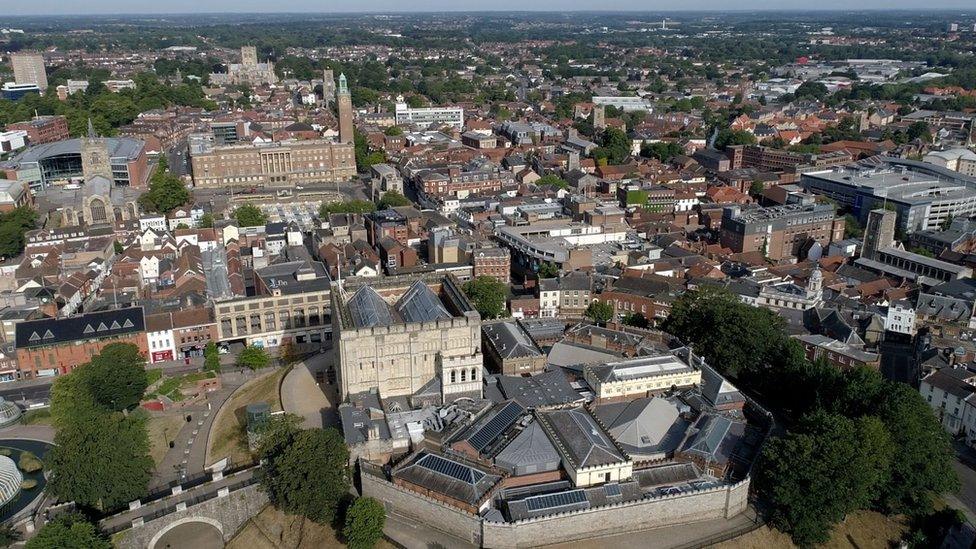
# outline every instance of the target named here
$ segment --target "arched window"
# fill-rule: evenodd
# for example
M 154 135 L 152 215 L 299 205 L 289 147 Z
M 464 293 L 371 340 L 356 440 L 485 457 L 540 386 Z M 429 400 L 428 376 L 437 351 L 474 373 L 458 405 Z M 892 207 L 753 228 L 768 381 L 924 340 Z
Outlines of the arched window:
M 466 380 L 466 370 L 462 369 L 460 372 L 460 380 L 461 382 L 465 382 Z
M 94 223 L 98 223 L 107 221 L 106 210 L 105 203 L 101 199 L 95 198 L 90 202 L 91 222 Z
M 471 379 L 472 381 L 476 381 L 478 379 L 477 376 L 477 370 L 476 368 L 472 368 L 471 373 Z
M 450 373 L 450 383 L 452 383 L 452 384 L 456 382 L 456 371 L 453 371 L 453 369 Z

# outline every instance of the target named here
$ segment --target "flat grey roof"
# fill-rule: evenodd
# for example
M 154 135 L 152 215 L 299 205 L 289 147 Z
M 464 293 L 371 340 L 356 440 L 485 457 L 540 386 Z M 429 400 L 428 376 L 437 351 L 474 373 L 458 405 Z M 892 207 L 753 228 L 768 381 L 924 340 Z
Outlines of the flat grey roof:
M 33 146 L 11 160 L 15 164 L 36 162 L 55 156 L 70 154 L 81 154 L 82 139 L 76 138 L 67 140 Z M 126 158 L 130 160 L 137 158 L 144 147 L 144 142 L 138 139 L 124 138 L 105 138 L 110 158 Z

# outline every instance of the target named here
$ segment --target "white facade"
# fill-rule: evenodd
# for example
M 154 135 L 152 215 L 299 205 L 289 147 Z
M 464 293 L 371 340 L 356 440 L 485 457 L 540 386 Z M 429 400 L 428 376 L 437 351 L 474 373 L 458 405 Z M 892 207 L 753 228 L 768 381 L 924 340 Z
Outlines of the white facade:
M 15 131 L 0 132 L 0 153 L 9 152 L 25 147 L 27 144 L 27 132 L 23 130 L 13 130 Z
M 411 125 L 415 124 L 423 126 L 438 125 L 448 125 L 463 130 L 464 121 L 463 108 L 457 107 L 441 107 L 411 108 L 404 102 L 402 96 L 398 96 L 395 108 L 395 121 L 397 125 Z
M 907 301 L 896 301 L 889 305 L 885 321 L 885 330 L 908 335 L 914 335 L 916 332 L 916 317 L 914 308 Z
M 151 364 L 164 360 L 163 356 L 177 357 L 177 352 L 173 330 L 169 330 L 157 331 L 153 332 L 147 331 L 147 340 L 149 347 L 149 356 Z M 171 351 L 167 356 L 166 351 Z
M 140 231 L 144 233 L 148 229 L 161 232 L 165 231 L 167 225 L 165 216 L 161 215 L 153 215 L 151 216 L 143 216 L 139 218 Z

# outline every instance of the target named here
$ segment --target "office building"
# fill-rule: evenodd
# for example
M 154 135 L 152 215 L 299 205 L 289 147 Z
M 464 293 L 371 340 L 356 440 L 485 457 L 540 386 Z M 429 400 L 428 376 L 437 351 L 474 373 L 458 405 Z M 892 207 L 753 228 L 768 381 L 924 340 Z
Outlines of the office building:
M 728 154 L 732 160 L 731 169 L 748 168 L 754 168 L 761 171 L 796 173 L 842 165 L 850 163 L 853 159 L 849 152 L 843 150 L 822 154 L 802 153 L 756 145 L 740 145 L 729 147 Z
M 402 96 L 398 96 L 395 106 L 395 120 L 397 125 L 415 125 L 425 127 L 437 127 L 450 126 L 462 130 L 464 123 L 463 107 L 436 107 L 414 108 L 409 107 Z
M 128 138 L 108 138 L 90 137 L 65 140 L 32 146 L 5 162 L 0 162 L 0 173 L 6 173 L 6 178 L 28 183 L 32 191 L 39 191 L 56 183 L 85 180 L 100 175 L 113 182 L 115 186 L 144 187 L 149 174 L 148 163 L 144 141 Z
M 191 167 L 194 185 L 198 187 L 257 186 L 287 187 L 305 183 L 343 181 L 355 176 L 356 170 L 354 146 L 350 143 L 337 143 L 327 140 L 291 140 L 262 144 L 216 145 L 211 137 L 205 138 L 191 135 L 190 146 Z
M 921 230 L 939 228 L 948 218 L 966 218 L 976 213 L 976 179 L 933 164 L 891 157 L 865 159 L 859 163 L 823 171 L 807 172 L 801 176 L 800 184 L 807 191 L 826 196 L 849 209 L 864 224 L 869 212 L 879 208 L 894 209 L 898 215 L 897 227 L 906 233 Z
M 339 139 L 341 143 L 350 144 L 354 143 L 353 117 L 351 95 L 348 87 L 346 78 L 344 74 L 340 74 L 337 96 L 339 119 Z
M 28 142 L 33 145 L 48 143 L 70 139 L 69 129 L 66 118 L 60 115 L 53 115 L 49 116 L 38 116 L 29 121 L 7 124 L 6 131 L 26 131 Z
M 11 62 L 14 74 L 15 83 L 22 85 L 27 84 L 32 84 L 37 86 L 42 94 L 48 89 L 48 83 L 43 56 L 39 53 L 23 52 L 11 54 Z
M 760 252 L 774 261 L 791 257 L 799 257 L 808 245 L 818 243 L 825 249 L 832 242 L 842 240 L 844 233 L 844 219 L 837 216 L 833 205 L 808 202 L 807 203 L 791 204 L 766 208 L 743 209 L 737 206 L 724 208 L 721 224 L 721 245 L 737 253 Z
M 32 93 L 36 94 L 40 94 L 41 92 L 40 88 L 35 84 L 19 84 L 11 82 L 6 82 L 0 90 L 0 97 L 12 101 L 16 101 L 21 99 L 27 95 Z
M 924 156 L 923 161 L 938 166 L 957 172 L 970 177 L 976 177 L 976 152 L 963 148 L 957 148 L 944 151 L 934 151 L 930 152 Z

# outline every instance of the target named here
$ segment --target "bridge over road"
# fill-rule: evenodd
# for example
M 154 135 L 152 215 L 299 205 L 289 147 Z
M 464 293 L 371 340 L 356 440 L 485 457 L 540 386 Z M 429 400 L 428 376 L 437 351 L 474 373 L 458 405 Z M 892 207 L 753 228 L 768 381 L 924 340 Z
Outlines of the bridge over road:
M 130 509 L 104 519 L 100 523 L 102 530 L 113 534 L 113 544 L 120 549 L 161 549 L 181 547 L 192 547 L 202 549 L 220 549 L 237 531 L 248 520 L 259 512 L 268 502 L 267 495 L 258 488 L 255 466 L 227 476 L 216 474 L 211 481 L 184 490 L 178 486 L 173 488 L 170 495 L 147 503 L 131 502 Z

